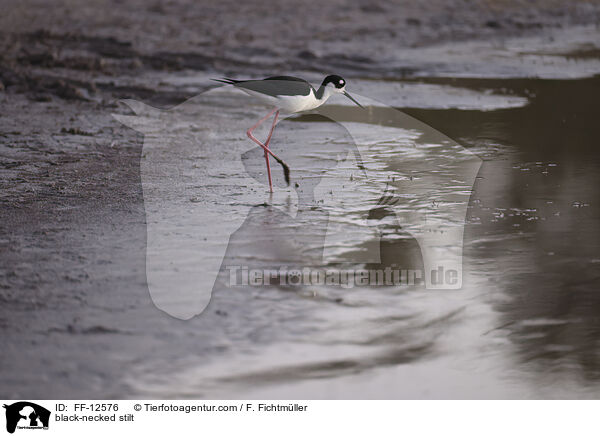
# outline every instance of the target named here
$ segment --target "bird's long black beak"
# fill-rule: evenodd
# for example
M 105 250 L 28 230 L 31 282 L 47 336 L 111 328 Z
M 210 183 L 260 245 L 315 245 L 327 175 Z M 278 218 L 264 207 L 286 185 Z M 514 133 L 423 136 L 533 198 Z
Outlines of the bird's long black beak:
M 347 92 L 345 91 L 342 93 L 358 106 L 364 109 L 364 107 Z

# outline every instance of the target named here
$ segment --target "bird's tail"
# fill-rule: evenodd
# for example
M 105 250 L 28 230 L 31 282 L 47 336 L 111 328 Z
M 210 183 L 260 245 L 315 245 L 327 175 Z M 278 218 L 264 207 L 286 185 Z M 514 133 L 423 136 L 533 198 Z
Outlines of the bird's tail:
M 241 82 L 238 80 L 227 78 L 223 78 L 221 79 L 210 79 L 210 80 L 218 82 L 232 85 Z

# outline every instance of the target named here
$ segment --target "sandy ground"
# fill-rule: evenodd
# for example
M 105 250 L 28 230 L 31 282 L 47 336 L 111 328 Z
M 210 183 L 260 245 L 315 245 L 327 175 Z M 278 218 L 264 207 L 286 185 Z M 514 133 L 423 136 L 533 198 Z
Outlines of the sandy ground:
M 210 86 L 208 81 L 191 84 L 172 78 L 185 76 L 258 75 L 299 71 L 310 73 L 336 72 L 350 79 L 408 78 L 444 73 L 435 48 L 448 43 L 498 45 L 513 37 L 533 38 L 600 22 L 600 1 L 499 1 L 369 2 L 363 1 L 299 2 L 169 1 L 3 1 L 0 22 L 0 164 L 1 169 L 0 274 L 0 324 L 2 347 L 2 397 L 110 397 L 130 394 L 115 375 L 144 355 L 137 350 L 165 350 L 169 342 L 195 335 L 194 328 L 157 313 L 148 297 L 144 267 L 146 231 L 139 167 L 143 136 L 117 122 L 110 113 L 131 113 L 118 99 L 134 98 L 163 109 L 176 105 Z M 580 59 L 597 58 L 597 47 L 583 44 L 575 55 Z M 486 73 L 503 75 L 514 66 L 491 63 Z M 397 53 L 422 53 L 422 57 L 404 61 Z M 220 346 L 198 339 L 207 348 Z M 458 63 L 450 70 L 461 73 Z M 559 43 L 548 37 L 548 46 Z

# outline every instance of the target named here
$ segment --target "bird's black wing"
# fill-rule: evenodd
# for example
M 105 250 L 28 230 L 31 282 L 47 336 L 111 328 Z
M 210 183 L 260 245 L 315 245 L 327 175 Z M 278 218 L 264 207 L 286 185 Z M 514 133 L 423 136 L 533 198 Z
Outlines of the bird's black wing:
M 224 83 L 231 84 L 239 88 L 243 88 L 271 96 L 309 95 L 312 87 L 308 82 L 302 79 L 290 76 L 275 76 L 260 80 L 245 80 L 223 79 L 212 79 Z
M 262 79 L 264 80 L 270 80 L 285 81 L 289 81 L 302 82 L 306 84 L 308 84 L 309 83 L 305 80 L 297 77 L 291 76 L 273 76 Z

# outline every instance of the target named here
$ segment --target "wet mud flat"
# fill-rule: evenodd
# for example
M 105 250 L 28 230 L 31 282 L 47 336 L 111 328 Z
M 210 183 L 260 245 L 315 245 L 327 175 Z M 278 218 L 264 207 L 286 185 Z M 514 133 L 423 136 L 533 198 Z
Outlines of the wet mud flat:
M 6 17 L 2 42 L 0 139 L 2 146 L 0 321 L 3 347 L 3 397 L 35 397 L 225 397 L 229 396 L 421 398 L 596 397 L 598 376 L 598 299 L 593 287 L 598 278 L 598 166 L 596 122 L 598 78 L 588 76 L 596 69 L 598 43 L 584 31 L 568 32 L 571 25 L 597 22 L 595 3 L 552 4 L 533 12 L 512 1 L 494 8 L 457 4 L 424 10 L 406 3 L 402 13 L 386 4 L 330 4 L 307 29 L 291 28 L 274 47 L 263 27 L 237 26 L 240 12 L 262 20 L 264 5 L 226 13 L 209 23 L 227 3 L 196 10 L 185 2 L 145 5 L 114 2 L 114 11 L 92 15 L 108 3 L 95 1 L 60 17 L 22 2 Z M 213 75 L 262 75 L 277 71 L 318 78 L 324 70 L 338 72 L 364 85 L 365 93 L 394 89 L 386 95 L 401 96 L 392 105 L 454 139 L 484 159 L 470 203 L 465 239 L 468 272 L 465 290 L 451 294 L 382 290 L 324 291 L 273 288 L 218 294 L 208 312 L 186 323 L 159 312 L 149 297 L 145 271 L 147 232 L 140 168 L 144 135 L 119 124 L 110 114 L 133 114 L 119 99 L 135 99 L 161 109 L 169 109 L 206 90 Z M 460 41 L 491 41 L 489 46 L 502 45 L 511 37 L 526 37 L 518 66 L 491 62 L 477 54 L 465 61 L 440 58 L 436 48 L 450 39 L 457 51 L 469 51 Z M 388 241 L 389 256 L 417 257 L 419 252 L 407 243 Z M 245 155 L 249 173 L 264 178 L 257 149 Z M 355 213 L 383 220 L 388 214 L 374 201 Z M 204 33 L 187 30 L 178 22 L 181 15 L 203 24 Z M 294 136 L 313 122 L 309 119 L 289 120 Z M 559 45 L 566 35 L 585 35 L 566 48 Z M 482 63 L 486 69 L 474 73 L 488 78 L 460 78 Z M 538 44 L 528 38 L 555 31 L 560 32 Z M 450 9 L 468 8 L 473 10 L 454 20 Z M 228 174 L 228 164 L 215 160 L 216 173 Z M 264 202 L 259 188 L 250 197 L 256 206 Z M 427 57 L 415 60 L 414 52 L 424 50 Z M 327 28 L 332 19 L 341 25 L 334 31 Z M 289 5 L 283 4 L 278 14 L 290 14 Z M 527 73 L 556 78 L 522 78 Z M 277 14 L 262 21 L 275 25 Z M 249 116 L 263 109 L 250 106 Z M 227 197 L 229 187 L 215 193 Z M 387 171 L 399 170 L 389 161 Z M 214 185 L 226 184 L 223 175 Z

